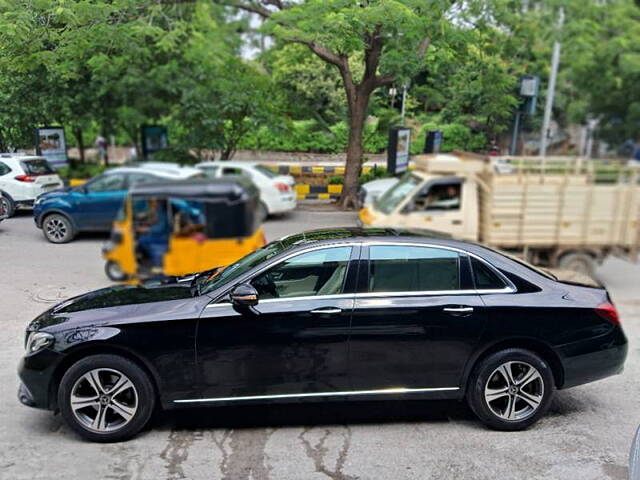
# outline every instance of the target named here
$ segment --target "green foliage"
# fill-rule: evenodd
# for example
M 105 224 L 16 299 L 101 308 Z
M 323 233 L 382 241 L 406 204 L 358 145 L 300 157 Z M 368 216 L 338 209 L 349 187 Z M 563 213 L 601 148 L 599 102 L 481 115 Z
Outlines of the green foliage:
M 80 163 L 78 159 L 69 159 L 69 166 L 61 168 L 56 172 L 65 180 L 76 179 L 89 179 L 101 174 L 105 171 L 107 167 L 98 164 L 88 163 Z
M 344 181 L 344 176 L 340 175 L 335 175 L 337 176 L 332 176 L 327 179 L 327 184 L 332 185 L 342 185 Z
M 378 167 L 374 165 L 374 166 L 369 172 L 361 174 L 357 182 L 361 185 L 368 182 L 379 179 L 386 178 L 390 176 L 388 172 L 385 167 Z
M 191 154 L 190 150 L 178 147 L 171 147 L 154 153 L 153 158 L 153 162 L 162 162 L 177 163 L 183 166 L 188 165 L 193 165 L 199 162 L 201 160 Z

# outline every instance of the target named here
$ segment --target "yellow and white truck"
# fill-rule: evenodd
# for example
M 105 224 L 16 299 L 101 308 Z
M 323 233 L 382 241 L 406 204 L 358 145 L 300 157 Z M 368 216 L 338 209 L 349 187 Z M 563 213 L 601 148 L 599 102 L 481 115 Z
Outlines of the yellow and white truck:
M 551 159 L 523 158 L 510 162 L 492 157 L 486 158 L 463 153 L 420 156 L 414 159 L 415 167 L 372 205 L 362 209 L 359 216 L 361 223 L 366 226 L 421 229 L 443 232 L 464 240 L 480 242 L 488 246 L 514 253 L 533 263 L 547 267 L 568 269 L 591 274 L 596 264 L 612 253 L 635 261 L 640 247 L 640 169 L 615 164 L 577 159 Z

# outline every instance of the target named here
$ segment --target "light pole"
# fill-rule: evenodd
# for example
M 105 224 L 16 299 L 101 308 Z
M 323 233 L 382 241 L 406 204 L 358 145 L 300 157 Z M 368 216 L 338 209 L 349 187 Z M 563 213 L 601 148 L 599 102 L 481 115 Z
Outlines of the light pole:
M 547 143 L 552 111 L 554 100 L 557 76 L 560 58 L 561 44 L 559 40 L 555 40 L 553 48 L 551 72 L 547 92 L 543 124 L 541 134 L 540 149 L 539 153 L 542 158 L 546 157 Z M 557 36 L 562 29 L 564 22 L 564 9 L 560 7 L 557 29 Z

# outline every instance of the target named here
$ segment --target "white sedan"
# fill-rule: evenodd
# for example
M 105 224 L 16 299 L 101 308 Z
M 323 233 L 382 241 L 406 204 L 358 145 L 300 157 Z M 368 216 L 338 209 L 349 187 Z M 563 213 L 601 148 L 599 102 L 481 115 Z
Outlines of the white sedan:
M 203 170 L 208 178 L 217 178 L 236 175 L 245 176 L 253 182 L 259 190 L 262 211 L 258 216 L 263 220 L 267 215 L 288 213 L 296 208 L 296 202 L 295 181 L 293 177 L 276 173 L 268 167 L 255 162 L 221 161 L 219 162 L 205 162 L 197 164 L 196 168 Z

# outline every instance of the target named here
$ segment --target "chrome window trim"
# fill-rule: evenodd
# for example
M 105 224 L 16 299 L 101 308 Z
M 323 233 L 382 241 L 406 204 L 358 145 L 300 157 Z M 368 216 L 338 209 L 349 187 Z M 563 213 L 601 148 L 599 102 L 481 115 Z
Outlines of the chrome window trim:
M 408 242 L 403 242 L 393 241 L 389 242 L 381 241 L 366 241 L 361 244 L 363 246 L 410 246 L 428 248 L 437 248 L 452 251 L 470 256 L 480 261 L 491 269 L 507 286 L 503 289 L 476 289 L 475 293 L 483 294 L 498 293 L 513 293 L 517 291 L 515 285 L 503 274 L 499 271 L 491 264 L 483 258 L 476 254 L 472 253 L 460 248 L 442 245 L 426 243 Z M 453 293 L 457 291 L 449 291 Z
M 512 293 L 515 291 L 507 286 L 503 289 L 484 289 L 480 290 L 472 289 L 459 290 L 425 291 L 402 291 L 396 292 L 392 291 L 357 293 L 355 295 L 356 299 L 361 298 L 391 297 L 411 297 L 434 296 L 446 296 L 469 295 L 483 294 L 504 293 Z
M 384 389 L 347 391 L 337 392 L 319 392 L 291 394 L 259 395 L 253 396 L 223 397 L 204 398 L 192 399 L 184 399 L 174 400 L 173 403 L 198 403 L 213 402 L 236 401 L 261 400 L 275 399 L 321 397 L 363 395 L 396 394 L 435 392 L 458 391 L 459 387 L 416 388 L 394 387 Z
M 353 299 L 355 294 L 351 293 L 352 294 L 333 294 L 329 295 L 309 296 L 293 297 L 277 298 L 260 300 L 258 305 L 266 303 L 286 302 L 295 301 L 307 301 L 320 298 L 325 299 Z M 230 302 L 226 301 L 225 302 L 215 303 L 211 303 L 204 308 L 209 308 L 221 306 L 233 306 Z

